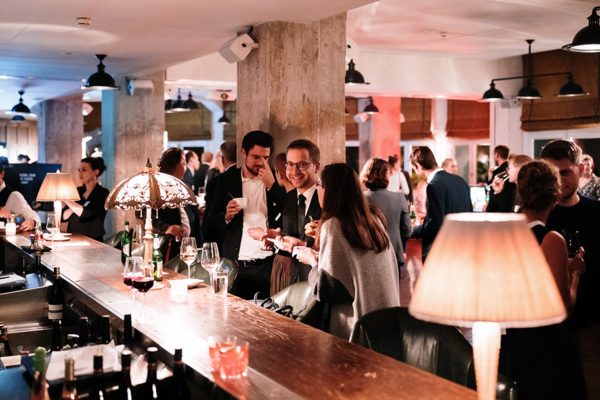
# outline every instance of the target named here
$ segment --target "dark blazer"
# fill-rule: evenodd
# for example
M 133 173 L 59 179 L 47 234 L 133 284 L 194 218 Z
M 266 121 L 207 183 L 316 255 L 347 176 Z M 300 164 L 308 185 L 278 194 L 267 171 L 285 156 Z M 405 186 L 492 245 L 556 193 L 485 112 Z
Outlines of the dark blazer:
M 387 225 L 387 231 L 391 241 L 392 246 L 396 254 L 396 258 L 399 268 L 404 264 L 404 244 L 411 234 L 411 227 L 410 214 L 404 193 L 394 192 L 385 189 L 374 190 L 376 191 L 366 190 L 365 196 L 370 204 L 377 206 L 383 213 L 386 219 Z
M 210 200 L 207 211 L 208 215 L 206 217 L 208 224 L 207 230 L 213 235 L 219 237 L 223 237 L 222 252 L 223 256 L 237 261 L 242 236 L 243 220 L 243 209 L 226 225 L 225 218 L 226 206 L 232 198 L 242 197 L 242 185 L 241 168 L 231 168 L 219 175 L 215 188 Z M 267 192 L 268 224 L 269 228 L 276 228 L 281 226 L 281 217 L 282 205 L 285 194 L 285 190 L 281 187 L 275 181 L 274 185 Z
M 415 227 L 413 231 L 413 237 L 422 239 L 422 259 L 424 261 L 439 230 L 443 222 L 445 215 L 453 213 L 468 212 L 472 212 L 472 206 L 469 187 L 466 183 L 460 176 L 448 173 L 443 170 L 439 170 L 427 187 L 426 214 L 425 219 L 423 224 Z
M 294 189 L 286 194 L 283 205 L 282 236 L 292 236 L 300 239 L 306 242 L 308 247 L 312 247 L 315 239 L 305 234 L 304 226 L 314 220 L 320 220 L 322 211 L 318 199 L 316 190 L 311 199 L 302 227 L 298 227 L 297 217 L 298 203 L 298 190 Z M 300 280 L 307 280 L 311 268 L 310 265 L 301 263 L 294 258 L 291 264 L 291 284 Z M 285 256 L 290 254 L 282 252 Z
M 196 237 L 198 232 L 197 223 L 197 206 L 193 205 L 188 205 L 184 208 L 189 221 L 191 233 L 189 234 L 193 237 Z M 186 166 L 186 169 L 182 181 L 187 185 L 197 194 L 199 188 L 195 184 L 195 178 L 198 174 L 198 170 L 193 176 L 190 171 Z
M 83 206 L 83 211 L 80 217 L 73 213 L 68 220 L 68 226 L 67 231 L 70 233 L 78 233 L 99 241 L 103 241 L 103 236 L 105 232 L 104 227 L 104 221 L 107 211 L 103 206 L 110 191 L 98 184 L 94 188 L 86 200 L 82 197 L 86 189 L 83 185 L 77 188 L 80 198 L 77 203 Z
M 486 209 L 487 212 L 513 212 L 514 210 L 516 195 L 516 184 L 507 181 L 506 179 L 502 192 L 495 194 L 493 188 L 490 187 L 490 191 L 489 195 L 490 199 Z M 507 171 L 508 163 L 506 161 L 494 170 L 491 181 L 489 183 L 499 174 Z
M 195 193 L 198 194 L 198 190 L 201 188 L 204 188 L 206 183 L 205 180 L 207 172 L 209 169 L 209 165 L 207 164 L 201 164 L 199 168 L 196 172 L 194 176 Z

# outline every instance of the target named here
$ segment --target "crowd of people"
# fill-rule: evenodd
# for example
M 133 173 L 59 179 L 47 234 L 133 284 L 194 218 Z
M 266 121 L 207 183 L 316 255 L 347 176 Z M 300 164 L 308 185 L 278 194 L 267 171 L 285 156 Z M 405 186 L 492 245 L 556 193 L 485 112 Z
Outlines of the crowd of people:
M 159 210 L 153 222 L 155 232 L 175 238 L 195 236 L 199 242 L 212 241 L 217 242 L 222 256 L 239 267 L 232 293 L 249 300 L 259 291 L 265 297 L 298 281 L 308 281 L 317 299 L 330 305 L 329 328 L 332 333 L 348 340 L 357 319 L 371 311 L 400 305 L 400 277 L 409 238 L 421 239 L 423 262 L 447 214 L 473 211 L 469 186 L 457 173 L 457 161 L 449 157 L 439 167 L 432 151 L 426 146 L 414 147 L 410 156 L 410 164 L 420 182 L 414 192 L 410 174 L 402 170 L 397 156 L 368 159 L 359 176 L 349 165 L 339 163 L 322 166 L 319 147 L 307 139 L 292 140 L 284 153 L 273 156 L 274 139 L 268 132 L 252 131 L 243 136 L 240 162 L 236 160 L 237 150 L 235 141 L 224 141 L 216 155 L 171 148 L 164 151 L 159 162 L 160 171 L 182 180 L 197 194 L 205 193 L 206 206 Z M 569 315 L 564 323 L 542 328 L 509 330 L 504 336 L 500 362 L 501 370 L 518 381 L 521 398 L 538 397 L 543 387 L 549 397 L 585 398 L 586 390 L 591 399 L 597 394 L 600 359 L 600 254 L 595 246 L 600 236 L 600 180 L 594 173 L 594 160 L 571 141 L 559 139 L 545 144 L 537 161 L 524 154 L 511 154 L 505 145 L 494 148 L 495 169 L 490 172 L 490 198 L 486 212 L 520 212 L 525 216 L 545 256 Z M 68 225 L 67 231 L 102 240 L 104 234 L 105 200 L 109 191 L 99 184 L 99 178 L 106 168 L 101 158 L 88 157 L 81 160 L 79 170 L 79 201 L 64 201 L 63 219 Z M 24 216 L 23 229 L 30 229 L 41 222 L 18 191 L 11 190 L 4 181 L 4 169 L 0 163 L 0 218 L 16 212 Z M 411 222 L 410 211 L 421 200 L 422 216 Z M 574 231 L 578 239 L 577 249 L 569 249 L 565 237 L 572 237 Z M 177 243 L 174 239 L 168 253 L 177 255 Z

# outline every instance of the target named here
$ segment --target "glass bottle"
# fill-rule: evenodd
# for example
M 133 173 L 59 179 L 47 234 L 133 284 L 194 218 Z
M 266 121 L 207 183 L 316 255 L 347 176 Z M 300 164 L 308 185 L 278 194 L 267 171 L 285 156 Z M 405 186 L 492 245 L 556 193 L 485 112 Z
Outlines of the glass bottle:
M 54 279 L 53 286 L 50 292 L 50 295 L 48 303 L 48 320 L 61 320 L 63 317 L 63 310 L 64 296 L 62 290 L 60 279 L 60 267 L 54 267 Z
M 124 225 L 124 231 L 121 237 L 121 260 L 124 265 L 126 257 L 132 256 L 131 255 L 131 238 L 129 228 L 129 222 L 125 220 Z
M 185 366 L 182 360 L 182 349 L 178 348 L 180 349 L 175 349 L 173 371 L 172 385 L 170 389 L 170 399 L 175 400 L 190 400 L 190 393 L 185 376 Z
M 101 318 L 101 328 L 100 335 L 101 333 L 100 343 L 103 344 L 109 344 L 111 340 L 110 329 L 110 316 L 108 315 L 102 315 Z
M 147 375 L 146 382 L 142 386 L 140 391 L 141 393 L 141 398 L 145 400 L 151 399 L 153 400 L 160 399 L 160 394 L 158 389 L 157 368 L 157 355 L 158 349 L 155 347 L 149 347 L 146 354 L 148 365 Z
M 6 326 L 1 324 L 0 325 L 0 330 L 1 344 L 2 342 L 4 348 L 3 351 L 2 356 L 12 356 L 13 354 L 11 349 L 10 346 L 8 338 L 8 330 Z
M 61 396 L 61 400 L 78 400 L 78 396 L 76 388 L 76 384 L 74 364 L 74 360 L 71 358 L 65 358 L 65 376 Z
M 61 320 L 53 320 L 52 329 L 52 334 L 51 351 L 60 351 L 62 348 L 62 334 L 61 330 L 62 326 Z
M 93 360 L 93 374 L 91 383 L 90 387 L 89 400 L 106 400 L 106 393 L 103 380 L 103 356 L 100 354 L 95 354 Z
M 79 320 L 79 346 L 82 347 L 87 345 L 89 340 L 89 330 L 88 319 L 86 316 L 82 316 Z
M 32 389 L 30 395 L 30 400 L 48 400 L 50 399 L 47 386 L 45 374 L 45 369 L 46 365 L 45 356 L 46 353 L 44 348 L 38 347 L 35 352 L 34 359 L 34 376 L 32 385 Z
M 162 254 L 160 250 L 160 238 L 158 234 L 155 233 L 153 241 L 152 260 L 154 267 L 154 279 L 157 281 L 162 281 L 163 277 L 163 258 Z
M 133 340 L 132 319 L 132 318 L 131 314 L 125 314 L 124 317 L 123 322 L 124 328 L 123 339 L 123 343 L 125 346 L 129 346 L 132 344 Z
M 118 386 L 115 396 L 112 398 L 115 400 L 133 400 L 133 394 L 134 390 L 131 381 L 131 351 L 126 350 L 121 353 L 121 359 L 122 369 Z

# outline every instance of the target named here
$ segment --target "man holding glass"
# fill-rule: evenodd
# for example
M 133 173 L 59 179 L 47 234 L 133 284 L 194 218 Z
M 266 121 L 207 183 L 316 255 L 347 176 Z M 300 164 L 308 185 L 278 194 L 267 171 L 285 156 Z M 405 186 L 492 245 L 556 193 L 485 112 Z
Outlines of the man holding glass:
M 245 135 L 242 142 L 243 168 L 231 168 L 222 174 L 218 179 L 213 197 L 209 205 L 209 228 L 223 232 L 223 257 L 238 261 L 238 275 L 232 291 L 235 295 L 247 299 L 252 298 L 255 292 L 262 291 L 266 297 L 269 293 L 273 255 L 273 251 L 263 249 L 262 243 L 251 238 L 248 233 L 249 228 L 259 227 L 264 229 L 277 227 L 281 221 L 281 207 L 285 191 L 277 183 L 268 161 L 273 149 L 273 139 L 270 134 L 262 131 L 252 131 Z
M 11 217 L 11 214 L 21 215 L 25 220 L 21 223 L 20 230 L 25 231 L 34 229 L 36 225 L 41 225 L 40 219 L 36 212 L 32 210 L 22 194 L 8 187 L 4 181 L 5 170 L 2 164 L 0 164 L 0 218 L 7 219 Z
M 581 275 L 575 305 L 569 320 L 579 346 L 580 356 L 585 379 L 588 398 L 593 399 L 600 398 L 600 264 L 600 254 L 597 249 L 600 238 L 600 202 L 577 194 L 579 178 L 583 169 L 581 148 L 574 142 L 562 139 L 557 139 L 548 143 L 542 148 L 541 157 L 546 161 L 558 168 L 560 177 L 560 192 L 557 204 L 547 219 L 547 228 L 565 234 L 577 234 L 579 242 L 584 249 L 585 272 Z

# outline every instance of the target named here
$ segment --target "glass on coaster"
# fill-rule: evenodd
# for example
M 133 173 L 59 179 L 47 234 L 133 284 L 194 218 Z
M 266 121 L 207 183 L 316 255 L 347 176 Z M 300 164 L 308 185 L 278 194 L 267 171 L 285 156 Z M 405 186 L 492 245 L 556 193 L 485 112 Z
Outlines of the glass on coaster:
M 226 296 L 228 288 L 228 271 L 223 268 L 218 268 L 211 272 L 211 285 L 212 293 L 218 295 L 222 296 Z
M 249 360 L 249 346 L 248 342 L 240 339 L 232 335 L 223 335 L 219 336 L 210 336 L 208 339 L 209 349 L 209 353 L 211 361 L 211 368 L 212 372 L 224 380 L 229 379 L 235 379 L 247 376 L 247 371 Z

